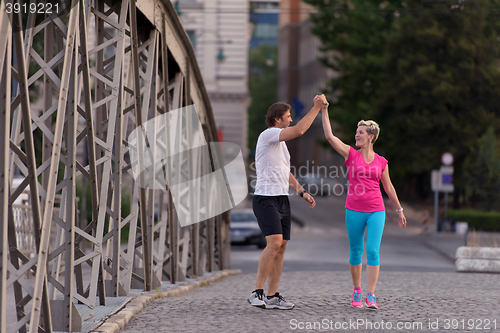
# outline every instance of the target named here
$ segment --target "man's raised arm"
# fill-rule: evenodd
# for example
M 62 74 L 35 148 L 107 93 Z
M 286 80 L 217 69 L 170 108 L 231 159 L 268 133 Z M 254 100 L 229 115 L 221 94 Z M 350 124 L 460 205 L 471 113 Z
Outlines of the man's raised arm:
M 288 141 L 303 135 L 309 128 L 319 112 L 327 103 L 325 95 L 316 95 L 314 99 L 314 105 L 308 113 L 294 126 L 283 129 L 280 134 L 279 141 Z

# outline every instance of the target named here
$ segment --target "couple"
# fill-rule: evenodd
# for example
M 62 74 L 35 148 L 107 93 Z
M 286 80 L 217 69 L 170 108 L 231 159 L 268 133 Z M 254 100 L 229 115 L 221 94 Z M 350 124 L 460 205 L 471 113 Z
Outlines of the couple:
M 389 176 L 387 160 L 374 152 L 373 145 L 379 136 L 379 126 L 373 121 L 359 121 L 355 137 L 357 150 L 345 144 L 332 134 L 328 112 L 328 103 L 324 95 L 316 95 L 313 100 L 314 106 L 294 127 L 288 127 L 292 121 L 290 112 L 291 106 L 285 103 L 275 103 L 268 110 L 266 121 L 268 129 L 262 132 L 258 139 L 255 155 L 257 179 L 253 201 L 253 209 L 261 229 L 267 240 L 267 245 L 260 256 L 255 287 L 248 300 L 252 306 L 270 309 L 292 309 L 294 304 L 285 300 L 278 292 L 278 287 L 283 265 L 283 258 L 287 243 L 290 239 L 291 215 L 288 194 L 290 187 L 309 203 L 311 210 L 316 205 L 315 200 L 297 181 L 290 171 L 290 156 L 285 142 L 301 136 L 308 130 L 318 113 L 322 111 L 322 122 L 326 138 L 335 150 L 344 157 L 348 172 L 349 189 L 346 201 L 346 224 L 350 248 L 349 264 L 354 288 L 351 304 L 354 307 L 362 307 L 361 273 L 362 269 L 362 255 L 364 248 L 364 233 L 367 228 L 367 269 L 368 291 L 365 303 L 369 308 L 378 309 L 374 293 L 379 273 L 379 251 L 385 220 L 385 209 L 379 185 L 381 179 L 385 190 L 398 214 L 398 223 L 400 227 L 406 227 L 406 219 Z M 266 297 L 263 290 L 266 279 L 268 279 L 268 292 Z

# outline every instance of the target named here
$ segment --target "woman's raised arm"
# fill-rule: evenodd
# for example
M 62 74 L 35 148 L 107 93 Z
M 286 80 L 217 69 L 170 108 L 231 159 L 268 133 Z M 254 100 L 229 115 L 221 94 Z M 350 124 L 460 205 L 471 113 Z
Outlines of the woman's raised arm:
M 343 156 L 345 160 L 349 157 L 350 146 L 344 143 L 337 137 L 333 135 L 332 131 L 327 107 L 326 107 L 321 110 L 322 116 L 322 122 L 325 135 L 326 138 L 331 145 L 339 154 Z

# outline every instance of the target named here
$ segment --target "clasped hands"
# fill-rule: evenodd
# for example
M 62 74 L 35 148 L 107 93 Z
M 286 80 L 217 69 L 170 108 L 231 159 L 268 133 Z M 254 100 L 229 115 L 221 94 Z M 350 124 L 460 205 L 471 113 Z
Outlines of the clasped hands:
M 315 107 L 319 107 L 321 111 L 327 110 L 329 104 L 324 94 L 320 94 L 322 95 L 316 95 L 313 100 L 314 104 Z

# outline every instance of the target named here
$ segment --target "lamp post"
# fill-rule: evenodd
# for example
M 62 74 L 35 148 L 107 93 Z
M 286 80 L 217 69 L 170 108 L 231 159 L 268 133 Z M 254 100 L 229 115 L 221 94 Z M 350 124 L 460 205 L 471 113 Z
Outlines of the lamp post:
M 266 64 L 268 67 L 272 67 L 274 65 L 275 57 L 274 53 L 270 51 L 269 52 L 266 59 Z
M 220 47 L 219 50 L 217 57 L 217 58 L 219 62 L 223 62 L 224 61 L 226 57 L 225 56 L 224 51 L 222 47 Z

